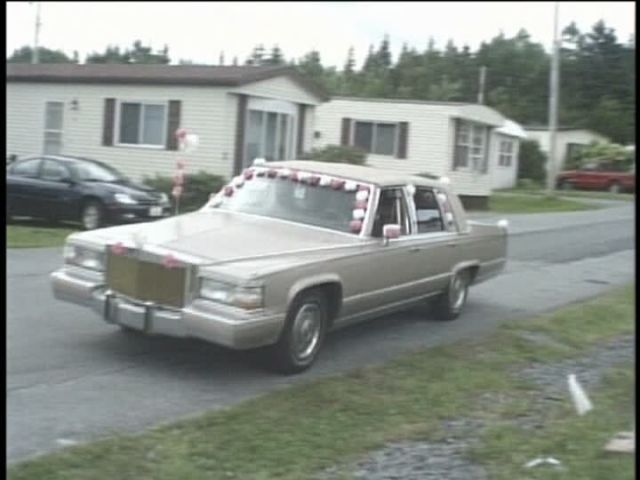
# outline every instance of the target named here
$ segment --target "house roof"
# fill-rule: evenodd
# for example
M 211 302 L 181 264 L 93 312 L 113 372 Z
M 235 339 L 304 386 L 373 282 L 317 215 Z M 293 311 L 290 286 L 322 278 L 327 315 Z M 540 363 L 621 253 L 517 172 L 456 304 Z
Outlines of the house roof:
M 439 107 L 445 108 L 451 117 L 473 121 L 489 125 L 495 127 L 499 127 L 503 125 L 506 119 L 501 113 L 486 105 L 481 104 L 458 102 L 432 101 L 419 100 L 399 98 L 380 98 L 358 97 L 335 96 L 330 98 L 333 101 L 350 101 L 366 103 L 383 103 L 395 105 L 405 104 L 412 105 L 419 105 Z
M 78 83 L 123 84 L 176 85 L 224 86 L 234 87 L 282 76 L 287 76 L 314 95 L 324 101 L 328 99 L 327 93 L 315 83 L 291 67 L 285 66 L 203 66 L 181 65 L 141 65 L 119 64 L 20 64 L 6 63 L 6 82 Z
M 515 122 L 507 119 L 502 127 L 497 129 L 495 133 L 521 138 L 525 138 L 528 136 L 522 126 Z
M 600 135 L 600 134 L 591 130 L 587 128 L 567 126 L 558 126 L 556 131 L 578 131 L 576 130 L 588 131 Z M 550 130 L 549 126 L 545 125 L 526 125 L 522 128 L 529 131 L 546 131 Z

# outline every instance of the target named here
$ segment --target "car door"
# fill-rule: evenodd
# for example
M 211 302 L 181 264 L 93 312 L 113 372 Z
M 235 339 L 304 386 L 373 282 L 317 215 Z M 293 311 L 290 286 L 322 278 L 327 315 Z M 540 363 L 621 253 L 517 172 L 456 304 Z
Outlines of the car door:
M 342 316 L 346 320 L 407 303 L 417 294 L 416 283 L 421 281 L 422 269 L 416 261 L 419 252 L 413 249 L 416 243 L 411 236 L 411 219 L 404 187 L 383 188 L 379 193 L 371 235 L 374 241 L 363 248 L 362 254 L 351 257 L 344 266 L 343 275 L 345 289 Z M 382 238 L 383 226 L 387 224 L 400 224 L 402 233 L 399 238 L 386 241 Z
M 77 184 L 72 179 L 70 170 L 65 164 L 54 159 L 44 157 L 38 178 L 39 186 L 38 207 L 43 217 L 65 220 L 77 218 L 79 210 L 79 196 Z
M 436 188 L 421 186 L 417 186 L 409 201 L 410 212 L 412 219 L 412 234 L 405 240 L 413 257 L 411 262 L 415 264 L 416 272 L 416 280 L 410 289 L 409 294 L 416 297 L 436 293 L 446 288 L 452 270 L 460 259 L 461 251 L 460 235 L 453 217 L 452 209 L 446 192 Z
M 42 159 L 37 157 L 17 161 L 9 166 L 7 173 L 7 208 L 12 215 L 21 216 L 36 216 L 38 194 L 38 177 Z

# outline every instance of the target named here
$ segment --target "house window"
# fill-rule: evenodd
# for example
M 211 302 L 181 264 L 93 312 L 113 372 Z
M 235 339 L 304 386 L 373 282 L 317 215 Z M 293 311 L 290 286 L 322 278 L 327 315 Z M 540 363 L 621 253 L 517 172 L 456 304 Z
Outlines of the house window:
M 474 124 L 470 122 L 458 121 L 458 125 L 455 137 L 454 164 L 454 168 L 469 168 L 476 171 L 485 171 L 486 167 L 487 152 L 486 145 L 488 134 L 488 128 L 485 126 Z
M 293 150 L 293 131 L 294 123 L 292 115 L 281 113 L 250 109 L 248 113 L 247 130 L 246 135 L 245 166 L 251 165 L 256 158 L 264 158 L 268 161 L 286 160 L 291 158 Z
M 499 158 L 498 162 L 499 166 L 510 167 L 512 164 L 514 153 L 514 142 L 509 140 L 502 140 L 500 143 Z
M 360 148 L 369 153 L 381 155 L 392 156 L 396 154 L 398 146 L 398 134 L 397 136 L 398 126 L 394 123 L 380 123 L 356 121 L 354 123 L 352 145 Z
M 164 146 L 167 127 L 166 122 L 167 118 L 166 105 L 162 104 L 129 102 L 121 102 L 119 112 L 119 144 L 133 145 Z
M 56 154 L 60 153 L 62 145 L 62 136 L 63 122 L 64 106 L 64 102 L 46 102 L 45 111 L 45 120 L 44 139 L 43 152 L 46 154 Z

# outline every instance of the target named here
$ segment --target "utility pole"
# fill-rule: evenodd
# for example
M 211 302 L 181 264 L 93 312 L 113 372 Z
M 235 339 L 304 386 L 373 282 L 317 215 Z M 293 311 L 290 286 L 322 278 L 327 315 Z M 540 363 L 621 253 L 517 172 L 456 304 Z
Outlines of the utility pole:
M 554 17 L 553 44 L 551 64 L 550 81 L 549 112 L 549 122 L 550 144 L 547 173 L 547 195 L 552 196 L 554 191 L 556 180 L 557 147 L 556 143 L 557 131 L 559 92 L 559 51 L 558 26 L 558 16 L 559 4 L 556 0 L 555 4 Z
M 41 6 L 40 2 L 35 2 L 36 5 L 36 13 L 35 30 L 34 47 L 32 53 L 31 64 L 35 64 L 39 63 L 39 55 L 38 48 L 39 36 L 39 32 L 41 24 L 40 17 L 40 10 Z M 34 2 L 30 2 L 28 3 L 33 4 Z
M 486 79 L 486 66 L 481 66 L 480 69 L 479 85 L 478 100 L 478 104 L 484 104 L 485 81 Z

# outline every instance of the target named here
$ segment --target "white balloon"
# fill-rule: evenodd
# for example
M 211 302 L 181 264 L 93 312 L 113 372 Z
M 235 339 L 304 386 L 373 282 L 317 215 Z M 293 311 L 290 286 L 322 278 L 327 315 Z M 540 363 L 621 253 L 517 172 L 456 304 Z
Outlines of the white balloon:
M 359 201 L 365 201 L 368 199 L 369 195 L 369 191 L 367 190 L 361 190 L 356 193 L 356 200 Z
M 349 192 L 354 191 L 356 190 L 357 186 L 357 184 L 356 183 L 351 181 L 347 181 L 344 186 L 344 190 Z
M 364 218 L 365 216 L 365 210 L 363 209 L 354 209 L 353 212 L 353 219 L 358 220 L 360 220 Z

